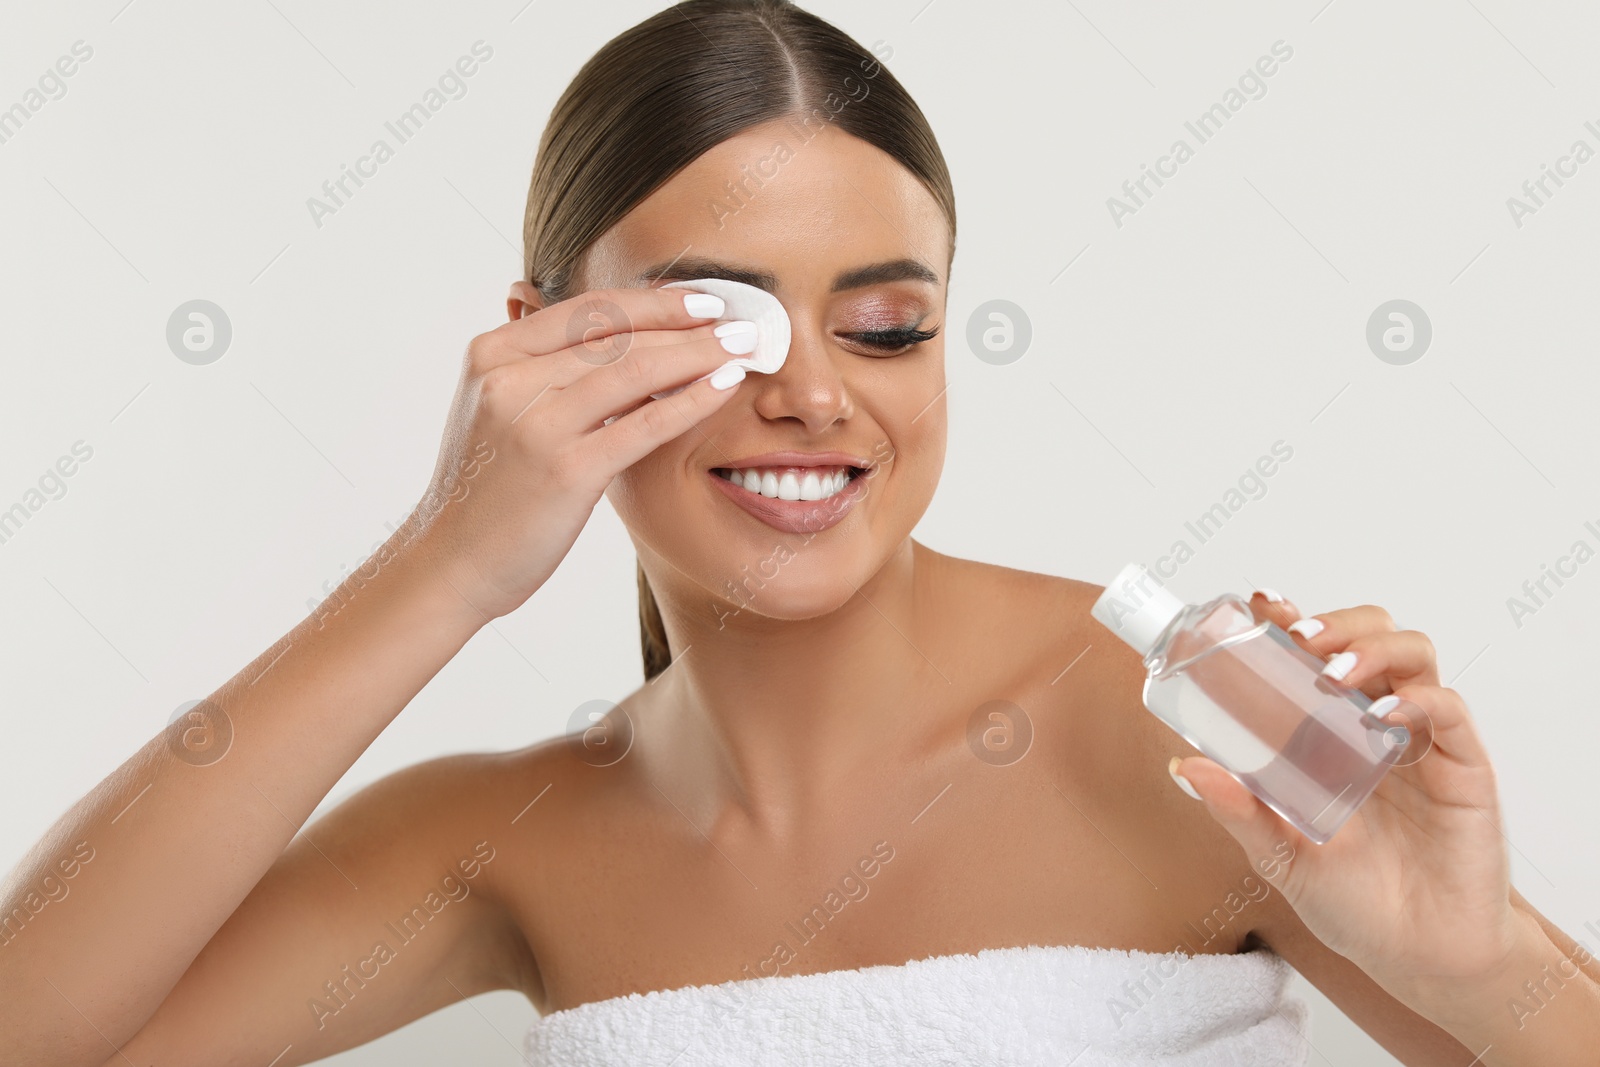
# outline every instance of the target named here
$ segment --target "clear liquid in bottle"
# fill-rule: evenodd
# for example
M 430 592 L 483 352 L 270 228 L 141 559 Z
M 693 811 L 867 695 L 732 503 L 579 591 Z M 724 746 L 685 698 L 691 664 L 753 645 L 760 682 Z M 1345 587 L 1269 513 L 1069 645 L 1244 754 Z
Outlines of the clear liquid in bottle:
M 1142 694 L 1145 706 L 1315 843 L 1326 843 L 1370 795 L 1391 767 L 1402 761 L 1413 739 L 1407 730 L 1370 714 L 1371 699 L 1358 689 L 1319 674 L 1325 662 L 1297 645 L 1291 635 L 1270 621 L 1257 621 L 1244 599 L 1230 592 L 1200 604 L 1183 604 L 1140 564 L 1128 564 L 1092 607 L 1093 616 L 1142 655 L 1147 672 Z M 1420 717 L 1416 705 L 1401 701 L 1399 709 Z

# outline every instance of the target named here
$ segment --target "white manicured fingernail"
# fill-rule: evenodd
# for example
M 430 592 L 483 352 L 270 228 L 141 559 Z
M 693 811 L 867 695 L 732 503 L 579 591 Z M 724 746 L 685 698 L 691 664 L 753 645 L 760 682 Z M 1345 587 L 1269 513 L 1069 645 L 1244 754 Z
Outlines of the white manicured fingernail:
M 733 320 L 716 327 L 714 333 L 720 340 L 721 346 L 730 353 L 736 355 L 746 355 L 754 351 L 758 342 L 756 323 L 744 320 Z
M 1195 799 L 1204 800 L 1190 782 L 1178 772 L 1177 768 L 1181 762 L 1181 757 L 1173 757 L 1169 762 L 1168 768 L 1169 774 L 1174 781 L 1186 794 Z
M 1287 627 L 1290 632 L 1298 633 L 1309 640 L 1322 632 L 1325 627 L 1323 622 L 1317 619 L 1309 617 L 1298 620 Z
M 746 368 L 735 365 L 720 368 L 710 376 L 709 383 L 714 389 L 726 390 L 744 379 L 746 375 Z
M 725 302 L 721 297 L 711 294 L 691 292 L 684 297 L 684 306 L 687 313 L 693 317 L 704 318 L 719 318 L 725 313 Z
M 1325 665 L 1321 672 L 1322 675 L 1338 680 L 1342 680 L 1346 677 L 1357 661 L 1357 655 L 1350 651 L 1343 651 L 1331 658 Z
M 1269 602 L 1276 603 L 1282 603 L 1284 598 L 1276 591 L 1270 588 L 1264 587 L 1260 587 L 1255 591 L 1262 594 Z
M 1380 719 L 1395 708 L 1401 701 L 1400 697 L 1390 694 L 1379 698 L 1372 703 L 1368 710 L 1371 715 Z

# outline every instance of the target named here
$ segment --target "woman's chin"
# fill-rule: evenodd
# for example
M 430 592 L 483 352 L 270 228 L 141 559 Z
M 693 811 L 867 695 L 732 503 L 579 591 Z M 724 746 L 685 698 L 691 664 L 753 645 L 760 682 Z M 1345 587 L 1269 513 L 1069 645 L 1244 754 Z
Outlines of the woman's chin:
M 716 611 L 724 623 L 738 616 L 761 617 L 789 621 L 798 621 L 820 617 L 837 610 L 849 601 L 868 574 L 852 580 L 846 572 L 812 568 L 803 573 L 781 571 L 769 577 L 749 569 L 728 580 L 718 592 L 722 603 Z

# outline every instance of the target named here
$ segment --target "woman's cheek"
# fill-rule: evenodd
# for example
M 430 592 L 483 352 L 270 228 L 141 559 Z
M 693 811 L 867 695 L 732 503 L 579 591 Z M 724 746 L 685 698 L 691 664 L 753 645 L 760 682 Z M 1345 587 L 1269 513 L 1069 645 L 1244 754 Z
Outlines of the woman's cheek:
M 641 478 L 639 469 L 642 464 L 649 462 L 647 458 L 618 473 L 608 486 L 605 495 L 624 524 L 631 525 L 641 516 L 641 511 L 648 508 L 648 499 L 641 499 L 641 488 L 649 483 Z
M 684 484 L 682 457 L 664 455 L 668 448 L 662 447 L 620 472 L 612 481 L 606 494 L 614 509 L 626 524 L 646 529 L 668 524 L 685 491 L 694 487 Z
M 898 477 L 894 479 L 896 487 L 897 506 L 914 511 L 913 524 L 927 508 L 937 487 L 942 471 L 947 435 L 946 413 L 942 400 L 935 403 L 912 422 L 905 423 L 893 437 L 893 457 L 890 469 L 898 468 Z

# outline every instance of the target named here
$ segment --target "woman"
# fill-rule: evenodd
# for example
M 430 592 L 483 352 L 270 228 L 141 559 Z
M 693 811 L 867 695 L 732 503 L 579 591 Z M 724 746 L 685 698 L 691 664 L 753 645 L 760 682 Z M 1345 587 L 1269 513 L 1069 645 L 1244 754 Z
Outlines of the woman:
M 1432 644 L 1369 605 L 1303 617 L 1292 603 L 1263 590 L 1251 602 L 1372 696 L 1396 692 L 1431 717 L 1432 751 L 1393 773 L 1329 845 L 1312 845 L 1201 756 L 1139 705 L 1141 664 L 1087 615 L 1099 586 L 942 556 L 909 537 L 938 482 L 945 441 L 943 323 L 956 224 L 950 179 L 927 121 L 875 56 L 829 25 L 780 0 L 688 0 L 621 34 L 583 67 L 550 117 L 532 180 L 525 229 L 527 269 L 507 300 L 510 321 L 471 342 L 432 484 L 408 522 L 332 599 L 67 812 L 15 871 L 6 911 L 74 864 L 71 907 L 41 911 L 0 950 L 0 1044 L 22 1063 L 305 1064 L 488 989 L 521 989 L 545 1016 L 528 1039 L 535 1062 L 855 1062 L 1306 1063 L 1305 1007 L 1281 996 L 1291 964 L 1407 1065 L 1569 1064 L 1600 1036 L 1600 968 L 1511 889 L 1491 767 L 1458 694 L 1440 686 Z M 552 575 L 604 493 L 637 547 L 646 684 L 581 732 L 509 753 L 453 755 L 405 769 L 362 790 L 297 837 L 297 828 L 368 745 L 481 626 L 521 606 Z M 794 327 L 787 361 L 776 374 L 706 376 L 749 344 L 749 327 L 725 328 L 717 302 L 664 283 L 709 278 L 743 280 L 779 297 Z M 840 487 L 827 500 L 781 502 L 762 491 L 768 473 Z M 233 737 L 222 758 L 194 754 L 225 730 Z

